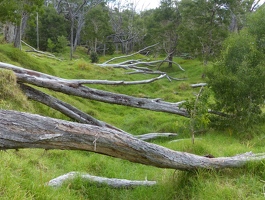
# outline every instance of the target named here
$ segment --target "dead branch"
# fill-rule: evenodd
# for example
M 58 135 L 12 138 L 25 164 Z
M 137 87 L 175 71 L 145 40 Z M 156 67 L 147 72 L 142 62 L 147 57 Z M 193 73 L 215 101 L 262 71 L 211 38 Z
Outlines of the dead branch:
M 159 44 L 160 43 L 155 43 L 157 44 L 154 44 L 144 48 L 145 49 L 142 49 L 132 54 L 128 55 L 121 56 L 117 57 L 115 57 L 103 63 L 104 64 L 110 63 L 111 61 L 123 58 L 131 57 L 131 56 L 141 53 L 141 52 L 153 47 Z
M 159 138 L 174 137 L 178 136 L 178 134 L 172 133 L 149 133 L 147 134 L 140 135 L 134 136 L 137 138 L 144 141 L 147 141 Z
M 152 186 L 156 184 L 156 181 L 146 181 L 148 180 L 142 181 L 129 180 L 123 179 L 109 178 L 94 176 L 91 175 L 86 173 L 74 172 L 70 172 L 66 174 L 65 174 L 51 180 L 46 184 L 49 186 L 56 187 L 60 187 L 63 183 L 69 180 L 72 180 L 76 178 L 81 178 L 88 181 L 99 184 L 100 185 L 107 185 L 113 188 L 133 188 L 139 186 Z
M 199 83 L 195 84 L 191 84 L 191 87 L 194 88 L 207 86 L 207 83 Z
M 37 115 L 13 111 L 0 110 L 0 149 L 36 148 L 70 150 L 80 150 L 89 151 L 127 160 L 132 162 L 155 166 L 161 168 L 168 168 L 182 170 L 192 170 L 200 168 L 212 169 L 241 167 L 251 161 L 259 161 L 265 159 L 265 153 L 254 154 L 250 152 L 230 157 L 226 157 L 210 158 L 196 155 L 184 152 L 174 151 L 164 147 L 142 141 L 128 134 L 104 127 L 95 126 L 91 125 L 65 121 Z
M 185 71 L 178 63 L 172 61 L 166 60 L 167 61 L 163 60 L 147 61 L 133 60 L 132 62 L 132 60 L 129 62 L 125 62 L 109 64 L 109 63 L 96 64 L 97 66 L 104 67 L 110 67 L 117 68 L 130 69 L 134 67 L 146 65 L 144 66 L 153 66 L 151 65 L 159 63 L 164 62 L 170 62 L 176 64 L 179 68 L 180 70 Z
M 118 59 L 130 57 L 134 55 L 138 54 L 147 49 L 155 46 L 159 44 L 158 43 L 153 45 L 152 45 L 140 50 L 139 51 L 129 55 L 119 56 L 120 57 L 115 57 L 101 64 L 96 64 L 97 66 L 104 67 L 110 67 L 117 68 L 130 69 L 137 70 L 135 71 L 139 72 L 139 68 L 141 66 L 156 66 L 154 65 L 160 63 L 158 67 L 159 68 L 165 62 L 167 62 L 175 64 L 179 67 L 180 70 L 185 71 L 179 64 L 173 61 L 168 60 L 168 56 L 163 60 L 150 61 L 134 60 L 130 60 L 124 61 L 117 63 L 109 63 L 111 62 Z M 154 70 L 151 70 L 147 68 L 141 68 L 140 70 L 147 71 L 149 71 L 149 73 Z M 164 72 L 160 72 L 160 74 L 167 74 Z
M 50 53 L 44 52 L 36 49 L 25 42 L 21 40 L 22 43 L 31 49 L 32 50 L 28 50 L 25 52 L 32 52 L 43 55 L 46 57 L 54 59 L 61 61 L 62 60 L 58 58 L 54 55 Z

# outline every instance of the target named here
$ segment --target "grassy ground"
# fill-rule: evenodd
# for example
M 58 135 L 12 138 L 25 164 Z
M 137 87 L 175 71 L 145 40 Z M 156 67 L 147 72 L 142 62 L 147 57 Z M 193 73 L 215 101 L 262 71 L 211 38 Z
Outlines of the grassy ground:
M 184 172 L 167 169 L 161 169 L 134 163 L 89 152 L 52 150 L 46 151 L 39 149 L 16 150 L 1 151 L 0 178 L 0 199 L 53 199 L 72 199 L 138 199 L 162 199 L 249 199 L 264 199 L 265 175 L 265 162 L 253 163 L 239 169 L 227 169 L 215 171 L 201 170 L 194 172 Z M 210 129 L 206 133 L 198 135 L 194 145 L 190 142 L 189 123 L 188 119 L 170 114 L 149 111 L 97 102 L 48 91 L 43 89 L 46 92 L 74 105 L 97 118 L 103 120 L 135 135 L 151 132 L 174 132 L 179 134 L 178 139 L 184 139 L 173 142 L 164 139 L 152 141 L 155 143 L 175 150 L 189 152 L 200 155 L 211 154 L 215 156 L 230 156 L 250 151 L 256 152 L 265 152 L 264 142 L 265 142 L 264 126 L 259 126 L 241 133 L 229 130 L 221 132 Z M 122 80 L 135 80 L 151 78 L 151 75 L 127 75 L 125 71 L 120 69 L 104 68 L 97 67 L 91 64 L 85 52 L 79 49 L 77 55 L 73 61 L 69 61 L 66 54 L 60 56 L 64 61 L 36 57 L 18 51 L 7 45 L 0 45 L 0 61 L 10 63 L 66 78 Z M 184 100 L 192 96 L 198 90 L 189 88 L 189 84 L 204 81 L 201 77 L 205 69 L 199 61 L 176 59 L 175 60 L 187 71 L 183 72 L 175 65 L 171 70 L 164 66 L 159 70 L 168 72 L 171 76 L 179 78 L 188 78 L 184 81 L 174 81 L 170 82 L 166 79 L 146 85 L 130 86 L 90 86 L 108 91 L 122 93 L 140 97 L 161 98 L 167 101 L 174 102 Z M 15 77 L 10 73 L 0 70 L 0 108 L 26 111 L 68 120 L 68 118 L 57 112 L 36 102 L 28 101 L 18 89 L 15 81 Z M 141 187 L 134 189 L 113 189 L 105 186 L 101 187 L 79 179 L 66 183 L 60 188 L 55 189 L 44 185 L 51 179 L 71 171 L 78 171 L 111 178 L 120 178 L 136 180 L 156 180 L 158 184 L 152 187 Z M 101 57 L 101 63 L 110 57 Z M 136 58 L 146 58 L 141 55 Z

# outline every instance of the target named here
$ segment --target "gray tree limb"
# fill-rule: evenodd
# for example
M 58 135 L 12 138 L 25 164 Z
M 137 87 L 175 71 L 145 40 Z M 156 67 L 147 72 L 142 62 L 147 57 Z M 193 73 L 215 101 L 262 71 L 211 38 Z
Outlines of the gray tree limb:
M 134 136 L 137 138 L 142 140 L 147 141 L 154 139 L 161 138 L 170 137 L 174 137 L 178 136 L 178 134 L 172 133 L 148 133 L 146 134 Z
M 148 180 L 142 181 L 129 180 L 123 179 L 109 178 L 94 176 L 91 175 L 86 173 L 74 172 L 70 172 L 66 174 L 65 174 L 51 180 L 47 183 L 48 186 L 57 187 L 61 186 L 65 181 L 71 180 L 75 178 L 81 178 L 100 185 L 107 185 L 114 188 L 132 188 L 138 186 L 152 186 L 156 184 L 156 181 L 146 181 Z

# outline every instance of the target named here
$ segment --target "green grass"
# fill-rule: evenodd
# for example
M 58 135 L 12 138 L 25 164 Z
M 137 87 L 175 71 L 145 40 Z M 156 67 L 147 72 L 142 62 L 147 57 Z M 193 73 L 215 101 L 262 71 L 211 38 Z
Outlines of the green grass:
M 89 152 L 52 150 L 46 151 L 39 149 L 25 149 L 17 151 L 13 150 L 0 151 L 1 160 L 0 169 L 0 199 L 33 199 L 59 199 L 69 200 L 76 199 L 135 199 L 139 200 L 203 199 L 264 199 L 265 162 L 251 163 L 240 169 L 206 170 L 198 170 L 194 172 L 185 172 L 168 169 L 163 169 L 147 166 Z M 216 157 L 221 156 L 230 156 L 251 151 L 255 153 L 265 152 L 264 141 L 265 143 L 264 124 L 241 133 L 230 130 L 223 131 L 209 130 L 205 133 L 196 135 L 195 144 L 191 144 L 188 119 L 171 114 L 150 111 L 116 105 L 112 105 L 57 93 L 46 89 L 41 89 L 49 94 L 69 103 L 99 119 L 107 122 L 135 135 L 151 132 L 174 132 L 179 134 L 177 138 L 182 140 L 171 142 L 167 139 L 159 139 L 152 142 L 174 150 L 188 152 L 200 155 L 212 154 Z M 77 79 L 129 80 L 136 80 L 154 77 L 153 75 L 127 75 L 125 70 L 119 69 L 97 67 L 91 64 L 87 55 L 82 49 L 78 49 L 74 60 L 70 61 L 67 53 L 59 55 L 64 61 L 59 61 L 47 58 L 35 57 L 30 54 L 24 53 L 14 49 L 8 45 L 0 45 L 0 61 L 10 63 L 66 78 Z M 194 95 L 199 90 L 190 88 L 191 83 L 205 82 L 202 75 L 206 69 L 199 61 L 195 60 L 174 59 L 184 68 L 185 72 L 179 70 L 177 65 L 170 69 L 165 65 L 161 66 L 160 70 L 165 71 L 172 77 L 188 79 L 184 81 L 169 81 L 165 79 L 146 85 L 128 86 L 115 86 L 89 85 L 92 87 L 113 92 L 127 94 L 139 97 L 161 98 L 167 101 L 174 102 L 187 99 Z M 0 109 L 10 109 L 30 112 L 62 119 L 70 120 L 60 113 L 38 103 L 27 100 L 18 87 L 13 74 L 5 70 L 0 70 Z M 105 186 L 100 187 L 95 184 L 79 179 L 67 182 L 61 187 L 56 189 L 46 186 L 47 181 L 71 171 L 77 171 L 84 172 L 99 176 L 137 180 L 156 180 L 158 185 L 151 187 L 140 187 L 133 189 L 115 189 Z M 100 62 L 107 60 L 110 56 L 100 57 Z M 143 59 L 143 55 L 134 57 Z

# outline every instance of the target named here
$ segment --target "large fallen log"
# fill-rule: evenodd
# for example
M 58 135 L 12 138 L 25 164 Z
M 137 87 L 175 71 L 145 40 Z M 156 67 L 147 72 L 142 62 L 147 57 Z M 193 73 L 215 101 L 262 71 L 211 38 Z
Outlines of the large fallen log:
M 145 142 L 136 138 L 129 134 L 104 127 L 96 126 L 65 121 L 37 115 L 13 111 L 0 110 L 0 149 L 38 148 L 51 149 L 84 150 L 127 160 L 133 162 L 163 168 L 169 168 L 181 170 L 191 170 L 201 168 L 211 169 L 226 168 L 240 167 L 250 161 L 261 160 L 265 159 L 265 153 L 257 154 L 247 153 L 230 157 L 209 158 L 184 152 L 175 151 L 153 144 Z

